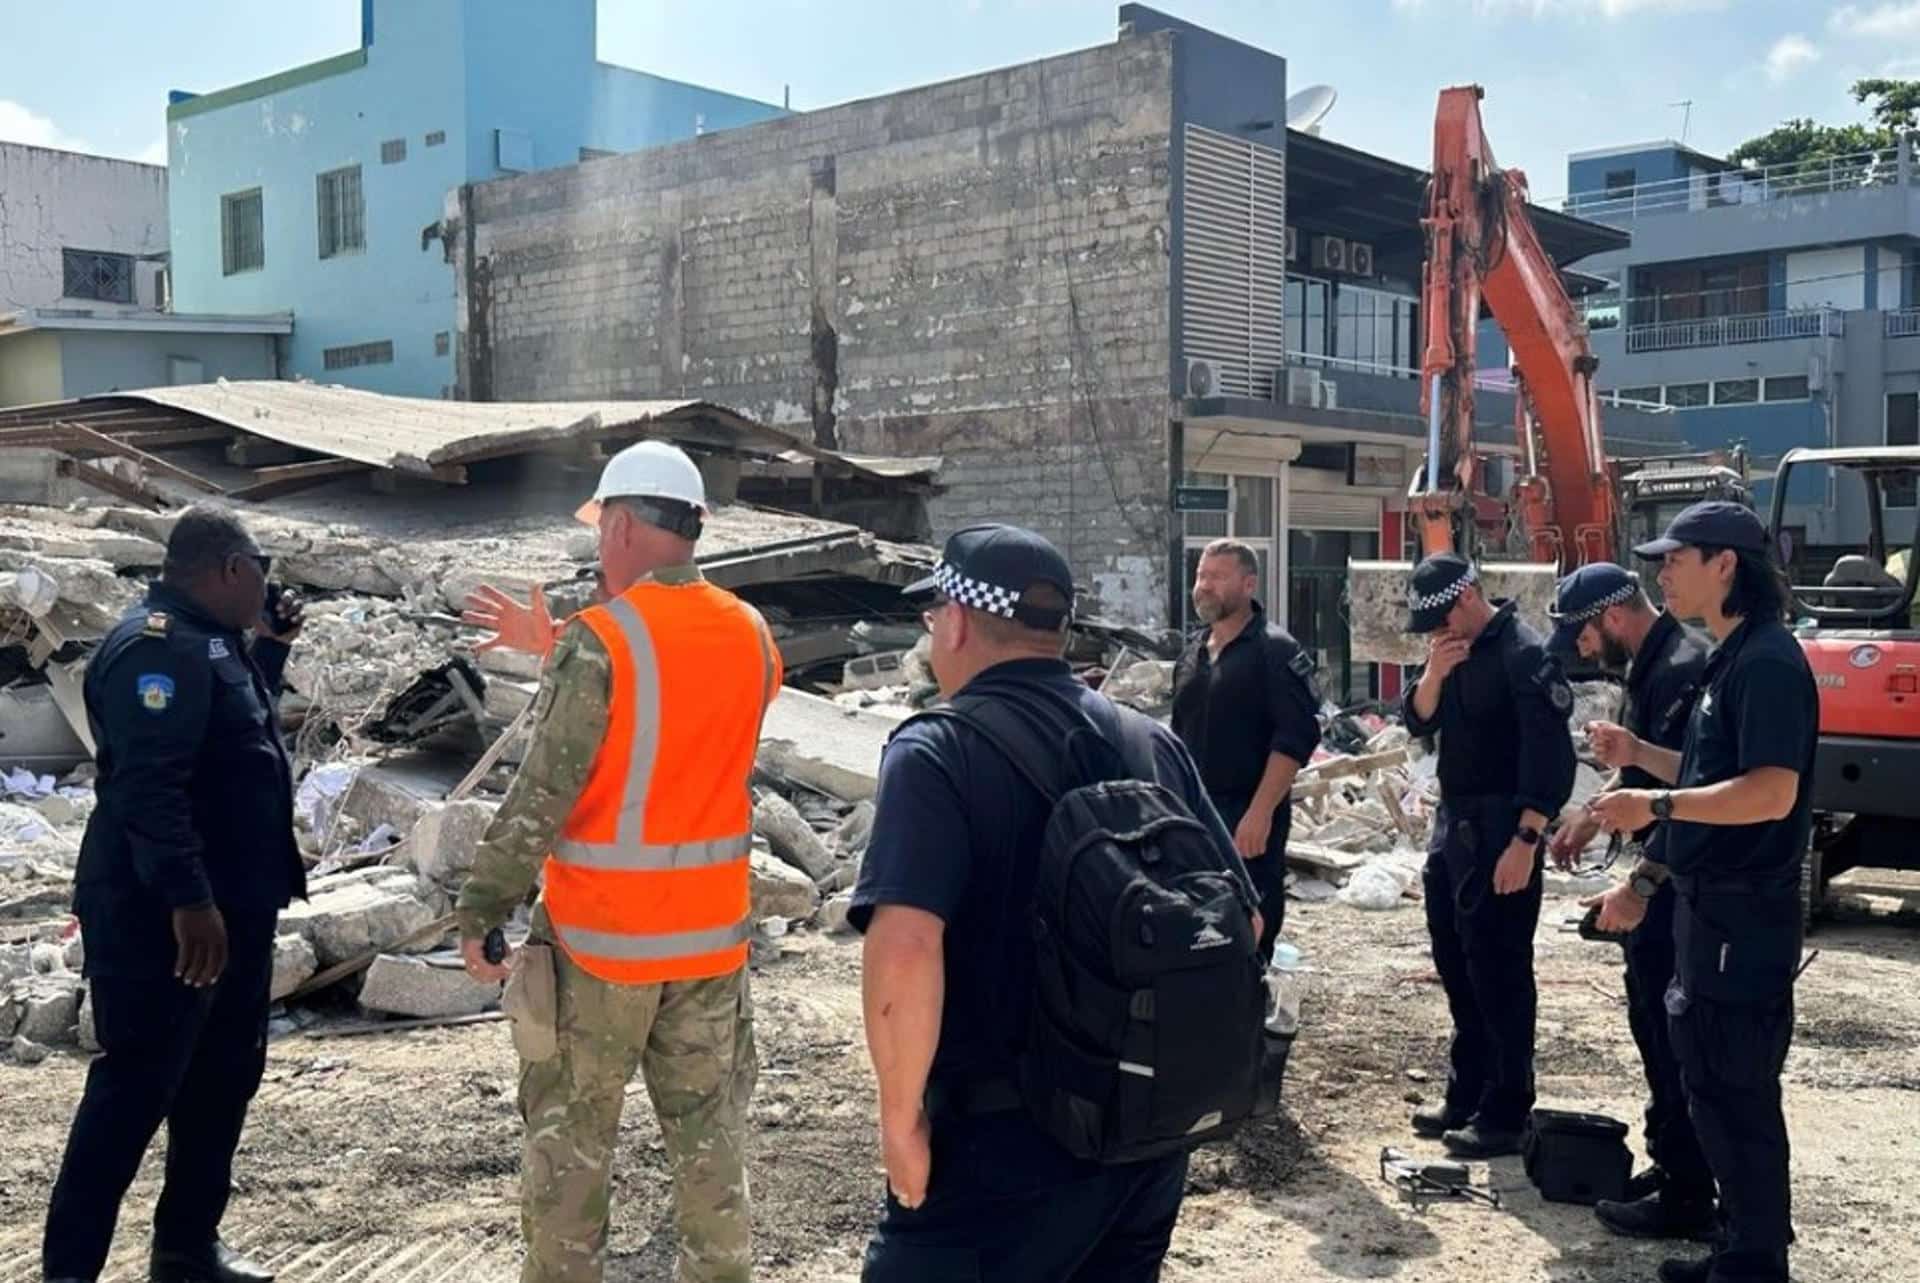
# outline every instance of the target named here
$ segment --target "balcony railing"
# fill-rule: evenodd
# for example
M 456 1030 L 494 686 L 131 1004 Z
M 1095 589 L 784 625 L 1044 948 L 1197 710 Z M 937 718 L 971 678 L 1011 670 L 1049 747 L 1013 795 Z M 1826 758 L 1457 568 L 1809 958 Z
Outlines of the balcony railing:
M 1632 326 L 1625 330 L 1627 353 L 1647 353 L 1806 338 L 1839 337 L 1844 333 L 1843 313 L 1835 309 L 1812 309 L 1665 322 Z
M 1589 219 L 1610 220 L 1663 212 L 1680 212 L 1758 204 L 1800 196 L 1823 195 L 1916 182 L 1911 154 L 1903 160 L 1902 151 L 1912 149 L 1911 141 L 1899 147 L 1765 167 L 1733 170 L 1571 194 L 1561 202 L 1563 210 Z
M 1920 335 L 1920 308 L 1902 309 L 1885 313 L 1885 338 L 1915 337 Z

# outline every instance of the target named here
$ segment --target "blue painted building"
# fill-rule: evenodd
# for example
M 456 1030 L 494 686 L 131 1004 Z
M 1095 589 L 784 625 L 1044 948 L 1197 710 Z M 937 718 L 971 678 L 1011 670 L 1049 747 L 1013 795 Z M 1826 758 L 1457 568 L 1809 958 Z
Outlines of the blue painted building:
M 341 55 L 217 92 L 173 95 L 168 114 L 173 305 L 178 311 L 229 314 L 293 313 L 285 374 L 405 395 L 448 396 L 453 384 L 454 284 L 437 238 L 450 193 L 478 179 L 567 165 L 784 115 L 780 107 L 598 62 L 594 0 L 362 0 L 362 45 Z
M 1602 387 L 1623 402 L 1653 402 L 1673 409 L 1687 440 L 1702 448 L 1747 441 L 1761 473 L 1756 497 L 1771 503 L 1767 463 L 1791 447 L 1920 443 L 1920 174 L 1911 138 L 1886 151 L 1763 169 L 1742 168 L 1671 142 L 1575 154 L 1568 163 L 1568 212 L 1630 232 L 1631 245 L 1580 260 L 1578 270 L 1607 278 L 1611 289 L 1586 301 Z M 1787 523 L 1810 558 L 1866 543 L 1869 528 L 1859 479 L 1801 468 L 1788 495 Z M 1895 488 L 1887 532 L 1896 542 L 1911 538 L 1919 498 L 1911 484 Z

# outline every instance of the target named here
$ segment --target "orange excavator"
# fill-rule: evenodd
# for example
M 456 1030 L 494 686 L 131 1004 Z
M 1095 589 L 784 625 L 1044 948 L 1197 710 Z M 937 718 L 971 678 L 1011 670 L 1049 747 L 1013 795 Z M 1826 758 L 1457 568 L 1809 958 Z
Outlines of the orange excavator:
M 1473 552 L 1472 536 L 1458 516 L 1479 487 L 1473 441 L 1476 332 L 1483 300 L 1507 337 L 1516 381 L 1516 437 L 1523 467 L 1512 497 L 1512 513 L 1533 561 L 1563 568 L 1618 558 L 1622 531 L 1617 499 L 1605 456 L 1594 376 L 1599 364 L 1553 260 L 1541 244 L 1527 213 L 1528 185 L 1523 172 L 1498 168 L 1482 124 L 1478 85 L 1443 90 L 1435 119 L 1433 175 L 1423 225 L 1429 242 L 1421 302 L 1425 326 L 1422 408 L 1429 426 L 1427 460 L 1410 495 L 1410 515 L 1425 555 L 1443 551 Z
M 1424 328 L 1421 409 L 1428 426 L 1426 457 L 1408 489 L 1408 527 L 1423 556 L 1452 551 L 1480 560 L 1494 590 L 1545 602 L 1557 575 L 1588 562 L 1619 560 L 1626 533 L 1615 478 L 1606 458 L 1594 377 L 1598 367 L 1585 326 L 1531 222 L 1525 174 L 1497 166 L 1482 124 L 1480 86 L 1442 90 L 1435 119 L 1433 169 L 1423 221 L 1427 244 L 1421 303 Z M 1508 338 L 1515 381 L 1515 433 L 1520 455 L 1519 478 L 1509 496 L 1488 495 L 1473 439 L 1477 328 L 1484 303 Z M 1352 613 L 1353 655 L 1382 662 L 1413 662 L 1419 650 L 1397 631 L 1400 611 L 1356 608 Z M 1409 562 L 1355 561 L 1349 567 L 1350 600 L 1389 604 L 1401 601 L 1412 568 Z M 1510 545 L 1527 560 L 1507 561 Z

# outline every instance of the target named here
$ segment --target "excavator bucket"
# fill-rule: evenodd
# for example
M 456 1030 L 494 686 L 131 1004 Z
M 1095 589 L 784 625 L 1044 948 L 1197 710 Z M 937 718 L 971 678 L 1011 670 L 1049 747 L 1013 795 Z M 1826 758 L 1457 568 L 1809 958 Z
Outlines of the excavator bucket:
M 1407 597 L 1413 562 L 1352 560 L 1348 565 L 1347 608 L 1352 659 L 1362 662 L 1412 664 L 1424 663 L 1427 639 L 1406 632 L 1409 616 Z M 1518 614 L 1544 636 L 1552 626 L 1548 614 L 1560 572 L 1552 563 L 1484 562 L 1481 567 L 1481 586 L 1492 599 L 1509 598 L 1518 602 Z

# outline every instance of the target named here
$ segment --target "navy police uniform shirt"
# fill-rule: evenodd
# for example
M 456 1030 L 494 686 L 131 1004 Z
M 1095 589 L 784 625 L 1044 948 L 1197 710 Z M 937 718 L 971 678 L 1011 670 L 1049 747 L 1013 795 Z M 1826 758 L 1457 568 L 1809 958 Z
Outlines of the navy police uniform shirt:
M 1708 636 L 1681 623 L 1662 611 L 1629 666 L 1626 680 L 1627 696 L 1623 725 L 1642 740 L 1668 750 L 1682 750 L 1691 715 L 1702 685 L 1712 643 Z M 1620 788 L 1661 789 L 1667 786 L 1644 770 L 1631 766 L 1620 769 Z M 1661 826 L 1651 825 L 1634 835 L 1645 845 L 1648 859 L 1660 861 Z
M 885 750 L 880 771 L 874 826 L 853 895 L 850 922 L 864 932 L 877 906 L 898 905 L 924 910 L 944 921 L 945 980 L 941 1030 L 931 1073 L 932 1082 L 970 1082 L 1013 1077 L 1031 1000 L 1034 948 L 1030 931 L 1030 909 L 1049 805 L 1013 764 L 975 730 L 952 719 L 925 719 L 901 728 Z M 1088 718 L 1112 741 L 1120 735 L 1116 707 L 1077 679 L 1063 661 L 1035 659 L 1002 662 L 967 684 L 965 695 L 1011 699 L 1058 727 L 1060 743 Z M 1249 908 L 1257 899 L 1186 750 L 1169 731 L 1154 727 L 1158 779 L 1214 831 L 1226 864 L 1235 870 Z M 1082 764 L 1090 779 L 1121 774 L 1115 762 Z
M 1801 948 L 1800 871 L 1811 829 L 1811 778 L 1817 744 L 1818 698 L 1811 671 L 1798 642 L 1781 622 L 1748 620 L 1736 627 L 1709 659 L 1702 693 L 1694 706 L 1676 788 L 1715 785 L 1759 768 L 1778 767 L 1797 772 L 1799 781 L 1794 807 L 1784 819 L 1744 825 L 1710 825 L 1672 821 L 1667 824 L 1663 854 L 1679 897 L 1675 917 L 1676 982 L 1681 1001 L 1704 1000 L 1731 1003 L 1776 1003 L 1790 992 Z
M 1692 711 L 1676 789 L 1721 783 L 1762 767 L 1781 767 L 1799 773 L 1800 783 L 1794 808 L 1785 820 L 1733 826 L 1718 826 L 1672 821 L 1667 827 L 1666 862 L 1673 873 L 1704 884 L 1732 880 L 1798 894 L 1798 870 L 1811 829 L 1811 780 L 1817 741 L 1818 699 L 1811 671 L 1800 644 L 1782 623 L 1771 621 L 1743 621 L 1725 640 L 1706 663 L 1704 688 Z
M 1443 801 L 1457 804 L 1477 799 L 1509 799 L 1517 809 L 1531 809 L 1553 820 L 1570 797 L 1577 767 L 1568 724 L 1573 696 L 1557 661 L 1550 656 L 1538 634 L 1516 617 L 1513 602 L 1496 602 L 1495 616 L 1473 641 L 1468 655 L 1445 680 L 1433 719 L 1422 719 L 1414 709 L 1414 685 L 1410 684 L 1402 703 L 1406 728 L 1417 737 L 1439 737 L 1438 772 Z
M 1284 630 L 1270 622 L 1257 601 L 1251 619 L 1214 659 L 1206 645 L 1210 629 L 1201 629 L 1189 642 L 1175 669 L 1172 728 L 1192 754 L 1210 797 L 1244 804 L 1255 794 L 1271 754 L 1282 753 L 1304 767 L 1320 741 L 1312 657 Z
M 160 582 L 150 589 L 145 601 L 109 632 L 91 657 L 84 680 L 84 700 L 96 747 L 98 803 L 85 831 L 76 875 L 74 905 L 86 935 L 88 974 L 140 973 L 173 962 L 171 911 L 213 903 L 230 919 L 267 920 L 305 889 L 304 867 L 293 836 L 293 790 L 290 762 L 277 728 L 276 706 L 288 647 L 265 637 L 248 649 L 242 636 L 213 621 L 184 593 Z

